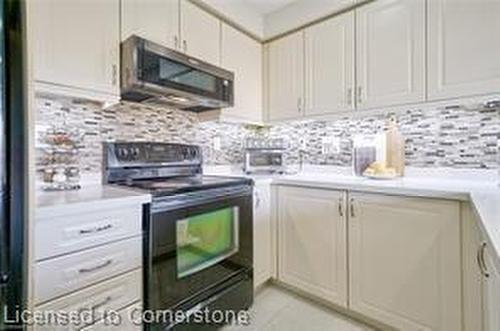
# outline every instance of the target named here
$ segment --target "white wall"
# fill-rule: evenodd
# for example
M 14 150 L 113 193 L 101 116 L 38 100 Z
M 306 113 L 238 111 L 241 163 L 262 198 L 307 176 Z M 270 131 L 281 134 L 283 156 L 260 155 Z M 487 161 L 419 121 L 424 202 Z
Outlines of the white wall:
M 293 3 L 275 12 L 266 15 L 264 19 L 264 39 L 268 39 L 296 28 L 315 20 L 346 8 L 353 5 L 357 2 L 365 2 L 361 0 L 302 0 Z

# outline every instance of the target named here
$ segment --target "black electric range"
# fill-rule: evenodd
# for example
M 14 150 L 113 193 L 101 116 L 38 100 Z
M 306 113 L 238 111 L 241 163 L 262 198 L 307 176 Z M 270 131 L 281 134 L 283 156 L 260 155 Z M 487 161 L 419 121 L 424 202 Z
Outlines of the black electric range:
M 145 212 L 144 223 L 144 308 L 159 314 L 162 318 L 146 326 L 151 330 L 215 330 L 227 321 L 210 318 L 212 313 L 228 312 L 226 316 L 232 316 L 249 308 L 253 301 L 253 180 L 238 177 L 206 176 L 202 174 L 202 154 L 199 146 L 159 143 L 105 143 L 104 148 L 104 182 L 152 193 L 152 202 Z

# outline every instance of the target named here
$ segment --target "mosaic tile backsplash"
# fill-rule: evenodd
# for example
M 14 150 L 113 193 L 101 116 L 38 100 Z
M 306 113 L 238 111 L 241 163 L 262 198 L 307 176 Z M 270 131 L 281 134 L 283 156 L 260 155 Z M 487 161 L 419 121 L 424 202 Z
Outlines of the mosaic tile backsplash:
M 41 133 L 51 127 L 63 127 L 83 134 L 83 144 L 80 154 L 80 167 L 83 172 L 94 173 L 101 173 L 102 141 L 145 141 L 178 142 L 202 145 L 205 163 L 212 165 L 234 164 L 243 162 L 243 148 L 245 138 L 258 136 L 269 137 L 283 137 L 287 142 L 286 162 L 290 164 L 297 163 L 302 155 L 304 163 L 347 166 L 351 164 L 352 138 L 358 134 L 371 134 L 383 131 L 386 115 L 365 117 L 361 119 L 344 118 L 328 121 L 298 121 L 265 128 L 235 124 L 210 122 L 199 122 L 196 115 L 188 112 L 129 103 L 123 103 L 104 110 L 99 104 L 39 97 L 36 101 L 37 113 L 37 132 Z M 497 168 L 497 140 L 500 136 L 500 107 L 487 107 L 479 106 L 473 109 L 455 106 L 421 110 L 416 108 L 399 111 L 396 115 L 401 130 L 406 139 L 406 157 L 408 165 L 425 167 Z M 337 137 L 341 143 L 340 153 L 333 155 L 322 154 L 322 141 L 323 137 Z M 220 150 L 213 149 L 213 140 L 216 136 L 220 141 Z M 39 165 L 39 170 L 43 169 L 43 165 Z

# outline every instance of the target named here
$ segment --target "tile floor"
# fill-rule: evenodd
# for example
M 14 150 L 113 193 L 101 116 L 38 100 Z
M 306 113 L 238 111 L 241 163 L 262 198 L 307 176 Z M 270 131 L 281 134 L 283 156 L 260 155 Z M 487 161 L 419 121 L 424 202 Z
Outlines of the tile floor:
M 250 311 L 251 320 L 251 324 L 247 326 L 228 326 L 222 329 L 222 331 L 329 331 L 374 331 L 376 330 L 349 319 L 331 310 L 306 299 L 300 297 L 290 292 L 275 286 L 269 286 L 258 292 L 253 306 Z

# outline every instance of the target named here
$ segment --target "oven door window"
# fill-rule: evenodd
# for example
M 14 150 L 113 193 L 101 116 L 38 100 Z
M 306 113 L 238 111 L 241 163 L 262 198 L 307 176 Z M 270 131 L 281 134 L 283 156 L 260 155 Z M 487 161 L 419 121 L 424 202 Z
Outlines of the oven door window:
M 177 269 L 177 278 L 182 278 L 207 268 L 221 261 L 238 252 L 239 246 L 238 240 L 239 236 L 238 227 L 238 223 L 239 207 L 230 207 L 189 217 L 176 222 Z

